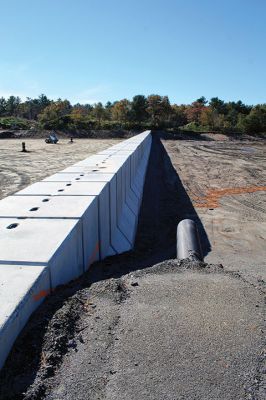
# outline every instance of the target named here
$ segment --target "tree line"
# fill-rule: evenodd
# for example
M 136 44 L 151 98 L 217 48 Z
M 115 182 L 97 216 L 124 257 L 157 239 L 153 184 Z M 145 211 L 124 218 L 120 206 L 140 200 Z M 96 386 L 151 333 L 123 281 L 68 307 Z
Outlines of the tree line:
M 113 102 L 107 102 L 104 106 L 101 102 L 94 104 L 77 104 L 73 105 L 67 100 L 59 99 L 55 101 L 49 99 L 43 94 L 36 98 L 28 98 L 24 101 L 14 95 L 6 99 L 1 96 L 0 101 L 0 128 L 22 128 L 26 129 L 32 126 L 51 130 L 62 130 L 73 132 L 81 130 L 102 129 L 162 129 L 175 130 L 180 129 L 192 131 L 235 132 L 254 134 L 266 133 L 266 104 L 246 105 L 241 101 L 233 102 L 226 102 L 214 96 L 209 101 L 203 96 L 189 104 L 171 104 L 167 96 L 153 95 L 146 96 L 142 95 L 135 95 L 132 100 L 124 99 Z

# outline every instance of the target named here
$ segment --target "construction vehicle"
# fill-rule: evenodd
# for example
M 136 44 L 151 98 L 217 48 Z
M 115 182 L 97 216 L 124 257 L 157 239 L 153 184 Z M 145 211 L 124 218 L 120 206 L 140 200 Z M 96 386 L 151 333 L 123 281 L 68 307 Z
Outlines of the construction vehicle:
M 45 142 L 48 144 L 56 144 L 58 141 L 59 140 L 56 135 L 54 131 L 53 133 L 49 135 L 49 137 L 45 139 Z

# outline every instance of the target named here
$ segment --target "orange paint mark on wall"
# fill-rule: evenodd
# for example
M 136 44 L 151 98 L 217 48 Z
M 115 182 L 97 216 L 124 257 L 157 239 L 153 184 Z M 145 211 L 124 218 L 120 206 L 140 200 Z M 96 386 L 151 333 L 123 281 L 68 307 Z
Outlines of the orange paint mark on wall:
M 202 196 L 192 196 L 192 200 L 195 206 L 201 208 L 217 208 L 219 205 L 219 200 L 221 197 L 248 193 L 252 193 L 260 191 L 266 191 L 266 186 L 253 186 L 251 187 L 228 188 L 220 189 L 212 189 L 208 190 L 207 194 L 201 197 Z
M 40 292 L 33 296 L 33 299 L 36 301 L 38 301 L 47 296 L 50 294 L 50 290 L 41 290 Z
M 89 267 L 96 258 L 97 255 L 99 251 L 99 242 L 97 242 L 92 254 L 92 256 L 91 256 L 87 266 L 87 270 Z

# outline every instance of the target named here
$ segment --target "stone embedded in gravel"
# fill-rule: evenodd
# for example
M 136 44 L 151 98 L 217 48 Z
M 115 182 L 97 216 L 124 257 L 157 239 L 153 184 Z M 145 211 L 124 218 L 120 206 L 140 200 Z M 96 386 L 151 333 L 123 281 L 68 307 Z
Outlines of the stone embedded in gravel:
M 84 342 L 82 335 L 80 335 L 79 334 L 78 339 L 81 343 L 85 343 Z
M 70 339 L 68 342 L 67 346 L 70 348 L 76 348 L 77 346 L 77 344 L 74 339 Z
M 53 375 L 54 369 L 52 365 L 48 365 L 47 367 L 46 365 L 45 372 L 45 376 L 48 377 Z

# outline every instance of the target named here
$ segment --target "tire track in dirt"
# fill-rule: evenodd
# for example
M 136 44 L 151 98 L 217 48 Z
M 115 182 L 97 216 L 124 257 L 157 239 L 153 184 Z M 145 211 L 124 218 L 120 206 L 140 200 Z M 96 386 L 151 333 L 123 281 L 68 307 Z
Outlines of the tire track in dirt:
M 1 184 L 0 193 L 0 199 L 4 197 L 8 194 L 12 194 L 30 184 L 31 180 L 29 176 L 26 173 L 20 172 L 16 169 L 1 166 L 0 177 Z

